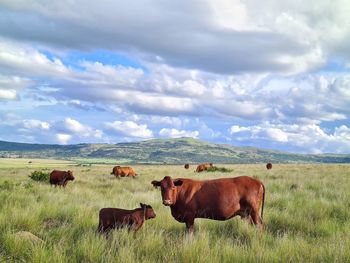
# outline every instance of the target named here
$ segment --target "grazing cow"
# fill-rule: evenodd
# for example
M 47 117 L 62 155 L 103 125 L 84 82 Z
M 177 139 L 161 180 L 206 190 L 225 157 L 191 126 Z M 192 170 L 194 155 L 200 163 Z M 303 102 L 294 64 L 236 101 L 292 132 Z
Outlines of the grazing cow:
M 204 218 L 216 220 L 226 220 L 238 215 L 242 218 L 246 219 L 251 223 L 257 225 L 262 228 L 262 222 L 265 193 L 265 188 L 262 182 L 253 178 L 245 176 L 202 181 L 180 178 L 176 179 L 166 176 L 160 181 L 153 181 L 151 182 L 154 187 L 160 187 L 164 206 L 170 206 L 172 216 L 179 222 L 185 223 L 188 232 L 192 233 L 194 230 L 194 220 L 197 218 Z
M 267 163 L 266 166 L 267 170 L 273 169 L 272 168 L 272 164 L 271 163 Z
M 71 170 L 66 171 L 54 170 L 50 173 L 50 184 L 55 186 L 56 187 L 57 185 L 65 187 L 70 179 L 72 181 L 75 179 Z
M 189 169 L 190 165 L 188 163 L 184 165 L 185 170 L 186 169 Z
M 151 219 L 157 217 L 152 207 L 148 205 L 140 203 L 140 207 L 132 210 L 128 210 L 116 208 L 104 208 L 99 211 L 99 225 L 97 231 L 101 233 L 109 233 L 110 230 L 117 228 L 117 229 L 122 228 L 128 228 L 128 230 L 132 230 L 136 232 L 136 231 L 140 229 L 143 224 L 145 220 Z
M 199 172 L 197 173 L 210 169 L 208 168 L 213 167 L 213 164 L 211 163 L 202 163 L 204 164 L 199 164 L 197 167 L 195 172 Z
M 128 167 L 115 166 L 112 171 L 111 174 L 114 174 L 117 178 L 122 177 L 133 177 L 133 178 L 137 176 L 137 175 L 133 169 L 134 168 Z

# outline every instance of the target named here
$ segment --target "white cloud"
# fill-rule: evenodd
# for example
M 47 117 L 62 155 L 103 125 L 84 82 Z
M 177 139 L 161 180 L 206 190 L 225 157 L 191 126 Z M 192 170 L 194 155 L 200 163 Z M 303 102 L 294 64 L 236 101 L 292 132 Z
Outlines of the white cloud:
M 71 140 L 72 136 L 68 134 L 64 134 L 58 133 L 60 134 L 56 134 L 56 138 L 59 143 L 62 144 L 66 144 Z
M 186 124 L 190 121 L 186 118 L 173 117 L 165 116 L 150 116 L 149 120 L 151 123 L 160 124 L 165 124 L 177 127 L 181 127 L 181 126 Z
M 237 125 L 233 125 L 232 127 L 231 125 L 230 132 L 231 134 L 236 133 L 238 133 L 244 131 L 249 131 L 249 128 L 247 127 L 241 127 Z
M 97 129 L 93 129 L 90 127 L 82 124 L 78 121 L 71 118 L 66 118 L 64 121 L 64 125 L 65 129 L 71 132 L 77 136 L 90 137 L 101 138 L 103 133 L 102 131 Z
M 153 132 L 149 129 L 148 129 L 146 124 L 138 124 L 132 121 L 115 121 L 113 122 L 107 122 L 105 125 L 107 129 L 111 129 L 115 131 L 120 134 L 130 137 L 132 137 L 148 139 L 153 137 Z
M 0 21 L 0 31 L 5 37 L 34 42 L 49 46 L 88 50 L 101 49 L 118 50 L 124 52 L 134 51 L 133 54 L 149 61 L 162 61 L 168 64 L 185 68 L 196 68 L 206 71 L 228 73 L 247 71 L 298 72 L 317 67 L 324 62 L 323 56 L 331 54 L 349 56 L 348 39 L 350 29 L 348 28 L 350 7 L 343 0 L 327 1 L 313 0 L 307 5 L 299 1 L 282 1 L 275 0 L 262 4 L 256 0 L 248 1 L 228 0 L 195 2 L 179 1 L 176 6 L 171 3 L 159 4 L 155 1 L 140 2 L 138 5 L 128 4 L 122 1 L 106 0 L 103 5 L 92 2 L 87 3 L 83 0 L 54 2 L 44 4 L 40 1 L 25 2 L 21 1 L 8 0 L 3 2 L 3 9 Z M 18 21 L 18 26 L 12 24 L 8 21 Z M 153 35 L 157 35 L 157 41 L 154 41 Z M 56 30 L 50 30 L 53 24 Z
M 3 74 L 15 72 L 19 72 L 24 75 L 30 77 L 34 75 L 39 76 L 63 76 L 70 72 L 69 71 L 58 58 L 53 58 L 52 61 L 43 54 L 34 48 L 27 46 L 29 45 L 20 44 L 16 42 L 12 42 L 4 41 L 0 39 L 0 68 Z
M 17 95 L 16 90 L 11 89 L 9 90 L 0 89 L 0 99 L 11 100 L 12 100 L 16 99 Z
M 163 128 L 159 131 L 159 135 L 163 137 L 171 138 L 188 137 L 197 138 L 199 134 L 199 132 L 198 131 L 194 131 L 178 130 L 173 128 L 169 129 L 167 128 Z
M 268 137 L 274 141 L 281 142 L 288 142 L 288 136 L 285 132 L 278 128 L 269 128 L 265 130 Z
M 336 128 L 334 134 L 335 137 L 341 138 L 347 141 L 350 141 L 350 128 L 345 125 L 341 125 L 341 126 Z
M 51 126 L 48 122 L 32 119 L 28 120 L 24 120 L 23 122 L 23 126 L 27 129 L 34 129 L 49 130 Z
M 3 89 L 8 89 L 17 90 L 28 87 L 29 86 L 33 84 L 34 82 L 28 78 L 23 78 L 18 76 L 10 75 L 9 76 L 3 75 L 0 74 L 0 88 Z
M 280 124 L 262 123 L 261 125 L 257 125 L 242 127 L 235 125 L 231 126 L 230 131 L 233 140 L 238 141 L 250 141 L 255 142 L 256 145 L 260 145 L 264 141 L 275 145 L 282 144 L 286 145 L 287 144 L 291 147 L 295 147 L 298 151 L 311 153 L 334 152 L 350 152 L 350 128 L 344 125 L 335 128 L 333 133 L 331 132 L 327 132 L 318 125 L 316 124 Z

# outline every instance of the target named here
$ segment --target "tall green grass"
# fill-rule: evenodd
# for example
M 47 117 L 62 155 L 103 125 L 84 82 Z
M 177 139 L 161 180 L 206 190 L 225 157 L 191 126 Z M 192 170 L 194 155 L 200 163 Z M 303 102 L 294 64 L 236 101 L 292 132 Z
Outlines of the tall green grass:
M 134 166 L 139 175 L 136 179 L 126 178 L 117 179 L 110 175 L 112 167 L 108 165 L 93 165 L 89 167 L 73 167 L 63 163 L 53 168 L 65 170 L 72 169 L 76 180 L 68 183 L 66 189 L 54 188 L 49 185 L 32 181 L 27 176 L 36 169 L 16 164 L 11 167 L 0 168 L 0 262 L 172 262 L 350 262 L 350 178 L 350 165 L 276 165 L 268 172 L 264 165 L 224 165 L 228 169 L 233 169 L 230 173 L 215 172 L 198 174 L 185 169 L 181 166 Z M 169 208 L 162 205 L 160 191 L 153 188 L 149 181 L 167 176 L 203 179 L 249 175 L 260 179 L 266 185 L 266 199 L 264 213 L 265 228 L 262 232 L 236 217 L 224 222 L 202 219 L 196 219 L 196 233 L 192 236 L 185 235 L 185 226 L 172 219 Z M 98 211 L 103 207 L 120 207 L 130 209 L 137 207 L 140 202 L 152 205 L 157 215 L 155 219 L 147 221 L 136 235 L 125 230 L 115 231 L 108 239 L 96 234 L 98 222 Z M 45 243 L 36 243 L 20 239 L 14 234 L 19 231 L 29 231 L 42 239 Z

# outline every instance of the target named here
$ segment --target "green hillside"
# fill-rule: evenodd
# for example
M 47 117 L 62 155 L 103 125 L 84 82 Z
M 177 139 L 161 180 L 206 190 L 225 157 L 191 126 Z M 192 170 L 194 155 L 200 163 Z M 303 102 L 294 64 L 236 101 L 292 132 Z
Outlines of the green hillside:
M 222 163 L 238 163 L 287 162 L 309 162 L 332 163 L 350 163 L 350 155 L 308 155 L 298 154 L 247 147 L 235 147 L 230 145 L 210 143 L 190 138 L 179 138 L 177 139 L 157 139 L 138 142 L 111 144 L 91 144 L 59 145 L 29 144 L 0 141 L 0 157 L 40 158 L 77 159 L 81 158 L 89 160 L 90 163 L 97 162 L 101 162 L 101 159 L 110 160 L 111 159 L 126 163 L 181 164 L 186 162 L 193 163 L 205 162 Z

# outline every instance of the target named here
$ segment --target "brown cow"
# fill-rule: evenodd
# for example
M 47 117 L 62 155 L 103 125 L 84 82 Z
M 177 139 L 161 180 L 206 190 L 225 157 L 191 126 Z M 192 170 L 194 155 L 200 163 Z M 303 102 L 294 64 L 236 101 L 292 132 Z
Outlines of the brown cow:
M 184 165 L 185 170 L 186 169 L 189 169 L 190 165 L 188 163 Z
M 273 169 L 272 168 L 272 164 L 271 163 L 267 163 L 266 166 L 267 170 Z
M 180 178 L 176 179 L 166 176 L 160 181 L 151 181 L 154 187 L 161 187 L 161 192 L 163 204 L 170 207 L 172 216 L 178 221 L 186 224 L 187 231 L 191 233 L 194 231 L 194 220 L 197 218 L 205 218 L 217 220 L 226 220 L 238 215 L 252 223 L 262 228 L 262 222 L 265 193 L 265 188 L 262 182 L 253 178 L 245 176 L 202 181 Z
M 75 179 L 71 170 L 66 171 L 54 170 L 50 173 L 50 183 L 51 185 L 55 185 L 56 188 L 57 186 L 57 185 L 65 187 L 70 179 L 72 181 Z
M 210 169 L 208 168 L 213 167 L 213 164 L 211 163 L 202 163 L 204 164 L 199 164 L 197 167 L 195 172 L 199 172 L 197 173 Z
M 132 210 L 128 210 L 116 208 L 104 208 L 99 211 L 99 225 L 97 231 L 101 233 L 109 233 L 110 230 L 117 228 L 117 229 L 124 228 L 128 228 L 128 230 L 133 230 L 135 232 L 141 228 L 145 220 L 151 219 L 157 217 L 152 207 L 148 205 L 140 203 L 140 207 Z
M 133 177 L 133 178 L 137 176 L 137 175 L 133 169 L 134 168 L 128 167 L 115 166 L 112 171 L 111 174 L 114 174 L 117 178 L 122 177 Z

